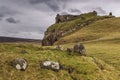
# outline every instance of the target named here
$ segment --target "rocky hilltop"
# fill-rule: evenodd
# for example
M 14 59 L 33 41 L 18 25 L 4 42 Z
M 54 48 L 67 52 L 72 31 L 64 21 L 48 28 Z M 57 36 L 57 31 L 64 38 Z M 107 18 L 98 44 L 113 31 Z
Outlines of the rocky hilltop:
M 54 19 L 56 19 L 56 23 L 50 26 L 44 34 L 44 37 L 42 41 L 42 45 L 45 46 L 50 46 L 52 45 L 61 38 L 77 31 L 78 30 L 82 29 L 82 28 L 87 26 L 97 21 L 106 19 L 115 17 L 111 15 L 113 14 L 111 12 L 109 15 L 105 16 L 99 16 L 96 11 L 94 11 L 92 12 L 86 13 L 78 15 L 63 15 L 57 14 L 56 18 Z

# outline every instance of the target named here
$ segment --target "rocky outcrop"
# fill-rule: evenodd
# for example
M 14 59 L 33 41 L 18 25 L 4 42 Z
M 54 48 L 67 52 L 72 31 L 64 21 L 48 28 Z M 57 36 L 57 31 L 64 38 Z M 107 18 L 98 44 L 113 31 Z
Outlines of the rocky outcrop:
M 80 16 L 78 15 L 63 15 L 57 14 L 56 19 L 56 23 L 64 22 L 73 20 L 77 18 L 78 17 Z
M 42 41 L 42 45 L 44 46 L 48 46 L 53 45 L 54 42 L 58 40 L 59 36 L 57 34 L 53 33 L 53 34 L 46 35 Z
M 80 18 L 84 19 L 84 17 L 79 15 L 63 15 L 57 14 L 56 19 L 56 23 L 59 23 L 69 21 L 75 20 L 75 19 L 80 17 Z M 95 11 L 88 13 L 89 15 L 93 16 L 97 16 L 97 12 Z
M 84 20 L 82 22 L 78 23 L 73 26 L 71 26 L 67 29 L 61 30 L 56 30 L 55 28 L 51 30 L 48 30 L 47 28 L 47 30 L 44 35 L 45 35 L 42 41 L 42 46 L 51 46 L 52 45 L 62 37 L 66 35 L 76 31 L 77 30 L 82 28 L 98 20 L 102 20 L 107 18 L 111 18 L 114 16 L 104 16 L 98 17 L 95 16 L 97 16 L 97 12 L 95 11 L 87 13 L 83 14 L 74 16 L 76 15 L 61 15 L 57 14 L 56 19 L 56 23 L 60 23 L 73 20 L 77 18 L 81 18 L 79 19 Z M 90 16 L 88 17 L 92 16 L 91 17 L 90 19 L 86 19 L 85 15 L 86 16 Z M 94 17 L 97 17 L 96 18 L 92 18 Z

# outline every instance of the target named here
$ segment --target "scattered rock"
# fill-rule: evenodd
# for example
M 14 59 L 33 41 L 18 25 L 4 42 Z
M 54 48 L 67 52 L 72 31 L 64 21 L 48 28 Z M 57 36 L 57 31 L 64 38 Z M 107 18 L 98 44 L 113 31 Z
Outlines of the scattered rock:
M 63 65 L 58 62 L 51 61 L 49 60 L 44 60 L 46 61 L 42 61 L 40 64 L 40 67 L 44 69 L 47 69 L 52 70 L 58 72 L 60 70 L 64 70 L 69 72 L 67 73 L 72 73 L 74 69 L 71 67 L 65 67 L 65 65 Z
M 59 45 L 57 45 L 56 48 L 58 50 L 62 50 L 63 52 L 63 47 Z
M 54 71 L 59 71 L 61 68 L 60 64 L 61 63 L 57 62 L 47 60 L 45 61 L 44 61 L 40 63 L 40 67 L 46 69 L 50 69 Z
M 71 48 L 67 48 L 67 52 L 69 52 L 69 53 L 73 51 L 73 49 Z
M 76 53 L 80 53 L 82 55 L 86 56 L 86 52 L 85 47 L 81 44 L 76 44 L 75 46 L 74 44 L 73 51 Z
M 15 67 L 17 70 L 25 71 L 27 67 L 27 65 L 28 65 L 26 60 L 21 58 L 18 58 L 14 59 L 12 62 L 11 60 L 11 64 L 10 62 L 11 66 Z

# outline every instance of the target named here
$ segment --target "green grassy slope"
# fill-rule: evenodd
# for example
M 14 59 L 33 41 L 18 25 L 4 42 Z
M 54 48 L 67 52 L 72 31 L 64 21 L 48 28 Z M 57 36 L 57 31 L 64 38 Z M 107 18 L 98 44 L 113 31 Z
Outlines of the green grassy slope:
M 120 18 L 109 18 L 111 19 L 100 20 L 93 23 L 84 27 L 81 29 L 73 33 L 62 38 L 56 42 L 56 44 L 69 43 L 81 42 L 86 41 L 90 41 L 88 42 L 95 41 L 101 41 L 99 40 L 104 41 L 115 41 L 120 42 Z
M 67 52 L 63 51 L 54 50 L 51 46 L 50 48 L 44 47 L 42 48 L 37 45 L 27 44 L 0 44 L 0 80 L 119 80 L 119 72 L 113 67 L 105 63 L 105 62 L 94 57 L 85 57 L 77 55 L 72 55 L 74 54 L 69 55 Z M 69 74 L 67 71 L 63 70 L 62 70 L 58 72 L 54 72 L 50 70 L 45 69 L 41 69 L 39 66 L 39 62 L 46 59 L 52 60 L 54 61 L 58 61 L 63 64 L 67 67 L 69 66 L 73 68 L 75 68 L 74 69 L 73 73 Z M 28 61 L 29 65 L 26 71 L 19 71 L 15 69 L 9 65 L 9 62 L 15 58 L 19 58 L 24 58 Z M 23 51 L 26 51 L 26 54 L 22 54 Z M 90 49 L 87 50 L 90 51 Z
M 120 66 L 119 68 L 120 64 L 120 18 L 110 18 L 108 19 L 100 20 L 93 23 L 84 27 L 81 29 L 69 35 L 65 36 L 58 40 L 55 44 L 60 44 L 64 46 L 65 47 L 72 47 L 74 44 L 79 42 L 84 44 L 86 48 L 87 52 L 88 57 L 89 56 L 93 56 L 98 58 L 104 61 L 108 64 L 113 66 L 118 70 L 120 71 Z
M 58 31 L 63 30 L 64 31 L 64 30 L 67 30 L 77 25 L 78 23 L 84 23 L 86 21 L 90 20 L 90 19 L 95 19 L 95 18 L 97 19 L 97 18 L 104 18 L 100 16 L 93 15 L 91 12 L 90 13 L 82 14 L 76 19 L 71 21 L 63 22 L 62 23 L 56 23 L 50 26 L 50 27 L 48 28 L 48 30 L 47 30 L 48 32 L 52 32 L 52 30 L 54 30 L 54 29 Z M 84 19 L 81 18 L 81 17 L 84 17 Z M 105 17 L 105 16 L 104 16 Z
M 59 32 L 60 31 L 67 31 L 73 28 L 77 27 L 77 29 L 82 28 L 78 25 L 80 24 L 89 23 L 90 20 L 92 24 L 92 22 L 93 22 L 107 18 L 111 18 L 114 16 L 101 16 L 91 15 L 90 13 L 86 13 L 86 14 L 79 15 L 81 16 L 76 19 L 71 21 L 69 21 L 60 23 L 56 23 L 50 26 L 47 30 L 47 32 L 52 33 L 54 29 L 55 30 Z M 81 18 L 82 17 L 84 18 Z

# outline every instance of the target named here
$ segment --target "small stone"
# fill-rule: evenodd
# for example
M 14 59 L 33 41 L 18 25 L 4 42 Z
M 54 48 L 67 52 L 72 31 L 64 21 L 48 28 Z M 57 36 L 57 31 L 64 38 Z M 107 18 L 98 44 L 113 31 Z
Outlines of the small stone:
M 41 68 L 50 69 L 54 71 L 58 71 L 62 68 L 60 68 L 60 64 L 61 63 L 57 62 L 47 60 L 42 62 L 41 61 L 40 66 Z
M 27 67 L 27 61 L 25 59 L 19 58 L 17 58 L 12 61 L 11 62 L 11 66 L 15 67 L 17 70 L 25 71 Z

